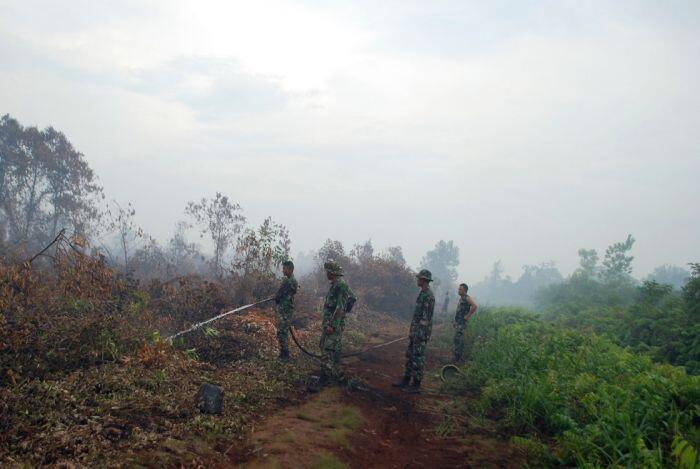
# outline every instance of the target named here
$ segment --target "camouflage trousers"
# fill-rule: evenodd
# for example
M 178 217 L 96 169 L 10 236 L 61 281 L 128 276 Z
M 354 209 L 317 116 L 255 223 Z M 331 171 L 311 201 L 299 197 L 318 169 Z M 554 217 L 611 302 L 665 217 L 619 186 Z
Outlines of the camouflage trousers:
M 284 309 L 280 308 L 277 312 L 277 335 L 280 351 L 282 353 L 286 353 L 289 351 L 288 347 L 288 343 L 289 329 L 294 310 L 292 309 Z
M 466 321 L 455 321 L 454 326 L 455 330 L 454 335 L 454 344 L 453 349 L 454 363 L 458 362 L 462 359 L 464 351 L 464 335 L 466 327 Z
M 409 344 L 405 355 L 406 357 L 406 361 L 404 375 L 407 378 L 412 378 L 417 381 L 421 381 L 423 377 L 424 361 L 425 351 L 427 343 L 427 338 L 412 336 L 409 339 Z
M 336 328 L 332 334 L 326 336 L 325 342 L 321 343 L 321 350 L 323 359 L 322 374 L 323 379 L 332 382 L 337 382 L 342 378 L 343 374 L 340 365 L 340 360 L 342 352 L 342 329 Z

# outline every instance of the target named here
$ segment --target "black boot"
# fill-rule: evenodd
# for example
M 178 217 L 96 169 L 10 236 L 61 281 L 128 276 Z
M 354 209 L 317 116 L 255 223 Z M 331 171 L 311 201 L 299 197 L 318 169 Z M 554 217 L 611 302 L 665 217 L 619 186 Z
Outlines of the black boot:
M 280 351 L 279 358 L 284 361 L 286 361 L 290 360 L 290 358 L 289 351 L 285 349 L 281 350 Z
M 405 392 L 410 393 L 411 393 L 415 394 L 420 393 L 420 389 L 421 381 L 417 379 L 414 378 L 412 384 L 401 389 Z
M 411 376 L 405 375 L 404 375 L 400 381 L 391 384 L 394 387 L 403 389 L 409 385 L 410 377 Z

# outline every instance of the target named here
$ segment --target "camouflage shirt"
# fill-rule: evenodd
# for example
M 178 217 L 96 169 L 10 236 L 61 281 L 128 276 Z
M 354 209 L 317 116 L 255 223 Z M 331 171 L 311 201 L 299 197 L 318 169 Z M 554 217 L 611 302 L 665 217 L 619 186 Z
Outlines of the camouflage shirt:
M 328 293 L 325 298 L 323 310 L 323 323 L 324 327 L 331 326 L 337 329 L 344 321 L 344 312 L 349 298 L 355 298 L 354 294 L 345 281 L 341 277 L 335 281 L 331 283 Z M 340 312 L 336 313 L 337 309 Z M 334 318 L 332 322 L 330 320 Z
M 290 310 L 294 309 L 294 297 L 298 290 L 298 284 L 293 275 L 289 277 L 284 276 L 280 286 L 274 298 L 276 304 L 283 310 Z
M 455 321 L 459 323 L 465 322 L 465 319 L 470 310 L 470 305 L 467 299 L 469 296 L 460 297 L 460 299 L 456 310 L 455 317 Z
M 432 330 L 432 320 L 435 303 L 435 298 L 432 290 L 428 289 L 425 291 L 421 291 L 417 297 L 416 304 L 410 330 L 410 336 L 418 338 L 422 340 L 428 340 Z

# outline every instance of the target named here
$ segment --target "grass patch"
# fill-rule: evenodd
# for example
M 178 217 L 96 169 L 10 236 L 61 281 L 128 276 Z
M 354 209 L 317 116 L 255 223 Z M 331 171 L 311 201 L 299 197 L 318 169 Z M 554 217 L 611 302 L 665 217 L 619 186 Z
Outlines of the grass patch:
M 315 423 L 318 422 L 318 419 L 306 413 L 299 411 L 301 412 L 296 412 L 294 415 L 297 419 Z
M 322 453 L 319 457 L 317 461 L 312 465 L 312 469 L 344 469 L 348 467 L 346 464 L 341 461 L 335 456 L 329 453 Z
M 351 407 L 342 407 L 334 418 L 328 422 L 325 426 L 331 429 L 328 434 L 329 438 L 336 444 L 344 448 L 349 449 L 351 445 L 348 436 L 349 438 L 350 433 L 361 428 L 364 423 L 364 419 L 358 411 Z
M 327 425 L 332 428 L 355 430 L 359 429 L 364 423 L 364 419 L 358 411 L 351 407 L 343 407 L 337 417 L 336 417 Z
M 339 446 L 344 447 L 342 448 L 349 449 L 351 446 L 348 437 L 349 431 L 346 429 L 333 429 L 327 434 L 333 442 Z

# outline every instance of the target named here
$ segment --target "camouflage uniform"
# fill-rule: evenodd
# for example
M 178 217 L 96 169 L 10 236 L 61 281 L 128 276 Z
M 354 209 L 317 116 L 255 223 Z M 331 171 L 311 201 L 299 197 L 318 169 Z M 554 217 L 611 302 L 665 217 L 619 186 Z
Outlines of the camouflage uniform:
M 414 383 L 422 381 L 424 364 L 424 357 L 426 346 L 431 334 L 432 328 L 432 320 L 435 303 L 435 298 L 433 292 L 429 289 L 420 292 L 417 299 L 409 334 L 409 344 L 406 353 L 406 362 L 404 374 L 404 379 L 413 377 Z
M 454 342 L 454 361 L 459 362 L 463 356 L 464 346 L 464 330 L 465 332 L 467 322 L 466 317 L 470 310 L 470 305 L 467 300 L 467 296 L 460 297 L 460 299 L 455 314 L 454 325 L 455 329 Z
M 281 356 L 288 356 L 288 339 L 289 329 L 294 311 L 294 297 L 298 289 L 298 284 L 293 275 L 289 277 L 283 277 L 281 284 L 274 298 L 277 308 L 277 336 L 279 344 Z
M 339 362 L 342 351 L 342 336 L 345 324 L 345 312 L 348 301 L 354 301 L 355 295 L 342 278 L 342 269 L 336 263 L 326 263 L 326 269 L 331 273 L 338 275 L 331 283 L 329 290 L 325 298 L 322 315 L 322 334 L 320 346 L 324 361 L 323 375 L 325 379 L 335 381 L 343 377 Z M 329 326 L 333 328 L 332 334 L 327 334 L 326 330 Z

